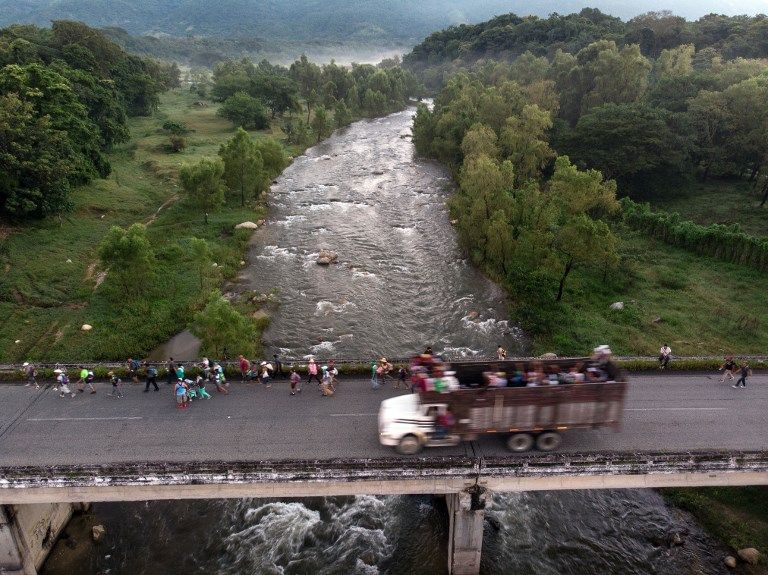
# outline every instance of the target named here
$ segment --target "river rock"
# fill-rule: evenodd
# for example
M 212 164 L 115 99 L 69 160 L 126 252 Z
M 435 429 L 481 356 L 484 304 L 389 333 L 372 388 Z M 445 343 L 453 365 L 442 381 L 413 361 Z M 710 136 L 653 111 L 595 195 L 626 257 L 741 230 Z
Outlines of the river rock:
M 93 329 L 93 326 L 89 324 L 84 324 L 81 326 L 81 330 L 84 331 L 89 331 Z
M 258 224 L 254 222 L 250 221 L 246 221 L 241 223 L 240 223 L 235 226 L 235 229 L 256 229 L 258 228 Z
M 608 307 L 612 310 L 623 310 L 624 308 L 624 302 L 614 302 Z
M 726 556 L 724 560 L 724 564 L 730 569 L 735 569 L 737 566 L 737 561 L 735 557 L 731 556 Z
M 338 260 L 338 254 L 330 250 L 325 249 L 321 249 L 317 258 L 316 263 L 320 265 L 328 265 L 334 263 Z
M 105 536 L 106 530 L 103 525 L 96 525 L 92 527 L 92 537 L 94 542 L 98 542 Z
M 760 554 L 758 550 L 754 548 L 744 548 L 739 550 L 738 550 L 737 554 L 740 559 L 745 562 L 751 565 L 757 565 L 760 559 Z

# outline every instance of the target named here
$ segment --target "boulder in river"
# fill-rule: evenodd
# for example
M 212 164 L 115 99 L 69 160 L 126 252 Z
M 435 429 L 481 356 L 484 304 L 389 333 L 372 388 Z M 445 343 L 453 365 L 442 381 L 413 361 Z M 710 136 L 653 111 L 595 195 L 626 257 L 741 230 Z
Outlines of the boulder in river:
M 98 542 L 105 536 L 106 530 L 103 525 L 96 525 L 92 527 L 92 537 L 94 542 Z
M 328 265 L 337 262 L 338 258 L 338 254 L 330 250 L 325 249 L 321 249 L 317 258 L 316 263 L 320 265 Z
M 744 548 L 737 551 L 738 557 L 743 561 L 751 565 L 757 565 L 760 559 L 760 554 L 758 550 L 754 548 Z
M 724 564 L 730 569 L 735 569 L 737 566 L 737 561 L 735 557 L 731 556 L 726 556 L 724 560 Z
M 258 228 L 258 224 L 254 222 L 250 221 L 246 221 L 241 223 L 240 223 L 235 226 L 235 229 L 256 229 Z

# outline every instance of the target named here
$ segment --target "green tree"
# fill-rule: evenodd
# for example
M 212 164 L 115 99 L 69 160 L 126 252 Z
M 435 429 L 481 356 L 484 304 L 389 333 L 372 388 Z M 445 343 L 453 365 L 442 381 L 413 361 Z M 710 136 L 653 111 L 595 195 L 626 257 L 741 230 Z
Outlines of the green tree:
M 253 327 L 247 318 L 240 313 L 217 291 L 213 291 L 210 295 L 206 305 L 203 310 L 195 314 L 190 328 L 193 334 L 202 339 L 204 352 L 213 357 L 220 357 L 226 347 L 230 352 L 248 354 L 253 353 L 255 333 Z
M 233 122 L 236 126 L 240 126 L 247 129 L 265 129 L 269 127 L 269 122 L 266 109 L 261 101 L 244 92 L 237 92 L 226 100 L 219 109 L 217 114 Z
M 70 209 L 70 173 L 77 156 L 66 133 L 53 127 L 49 116 L 38 116 L 30 103 L 21 101 L 15 93 L 0 96 L 0 206 L 4 214 L 16 218 L 40 218 Z
M 516 184 L 520 184 L 529 179 L 538 179 L 544 166 L 555 156 L 555 152 L 551 149 L 548 143 L 548 132 L 552 126 L 552 120 L 550 114 L 535 105 L 525 105 L 519 117 L 513 116 L 508 118 L 500 138 L 505 155 L 509 158 L 515 168 Z
M 319 107 L 315 110 L 315 114 L 311 121 L 311 126 L 316 136 L 316 141 L 319 142 L 330 135 L 332 131 L 332 121 L 324 107 Z
M 241 206 L 245 206 L 245 200 L 248 195 L 255 194 L 258 190 L 258 184 L 262 176 L 264 165 L 261 154 L 258 149 L 256 144 L 244 129 L 238 128 L 234 137 L 221 146 L 218 153 L 224 164 L 224 170 L 223 177 L 229 189 L 240 193 Z
M 204 288 L 205 280 L 212 275 L 213 265 L 212 253 L 208 242 L 204 239 L 193 237 L 188 239 L 188 258 L 196 270 L 199 277 L 201 290 Z
M 349 125 L 351 122 L 351 115 L 347 106 L 344 100 L 339 100 L 336 104 L 334 111 L 334 121 L 337 128 L 340 128 Z
M 155 268 L 155 256 L 144 225 L 137 223 L 130 226 L 127 230 L 116 226 L 112 227 L 99 247 L 99 256 L 103 266 L 109 268 L 109 278 L 119 284 L 121 291 L 115 293 L 115 297 L 122 297 L 126 294 L 133 296 L 147 292 L 153 283 Z
M 186 165 L 181 168 L 180 175 L 182 186 L 191 204 L 206 211 L 219 209 L 225 202 L 224 190 L 225 186 L 223 179 L 224 173 L 224 163 L 219 160 L 212 160 L 203 158 L 198 164 L 191 166 Z

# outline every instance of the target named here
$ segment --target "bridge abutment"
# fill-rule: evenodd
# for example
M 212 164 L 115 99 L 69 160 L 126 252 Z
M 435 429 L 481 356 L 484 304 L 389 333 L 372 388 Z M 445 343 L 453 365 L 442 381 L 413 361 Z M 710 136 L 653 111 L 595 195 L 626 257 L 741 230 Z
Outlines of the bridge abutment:
M 488 492 L 481 488 L 473 489 L 446 495 L 446 499 L 449 517 L 448 563 L 449 575 L 475 575 L 479 574 L 482 546 L 484 516 Z
M 50 552 L 60 533 L 64 528 L 72 515 L 74 508 L 81 504 L 63 503 L 43 503 L 41 504 L 7 505 L 0 506 L 0 573 L 7 575 L 36 575 Z

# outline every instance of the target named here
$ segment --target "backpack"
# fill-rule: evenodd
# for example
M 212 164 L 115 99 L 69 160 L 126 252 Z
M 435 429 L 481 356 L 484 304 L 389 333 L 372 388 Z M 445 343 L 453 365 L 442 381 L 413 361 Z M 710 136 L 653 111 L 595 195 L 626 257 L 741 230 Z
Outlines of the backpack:
M 156 368 L 153 367 L 149 367 L 147 370 L 147 375 L 150 377 L 154 377 L 157 375 L 157 371 Z
M 138 370 L 140 366 L 140 363 L 136 360 L 132 360 L 130 364 L 131 369 L 134 370 Z

